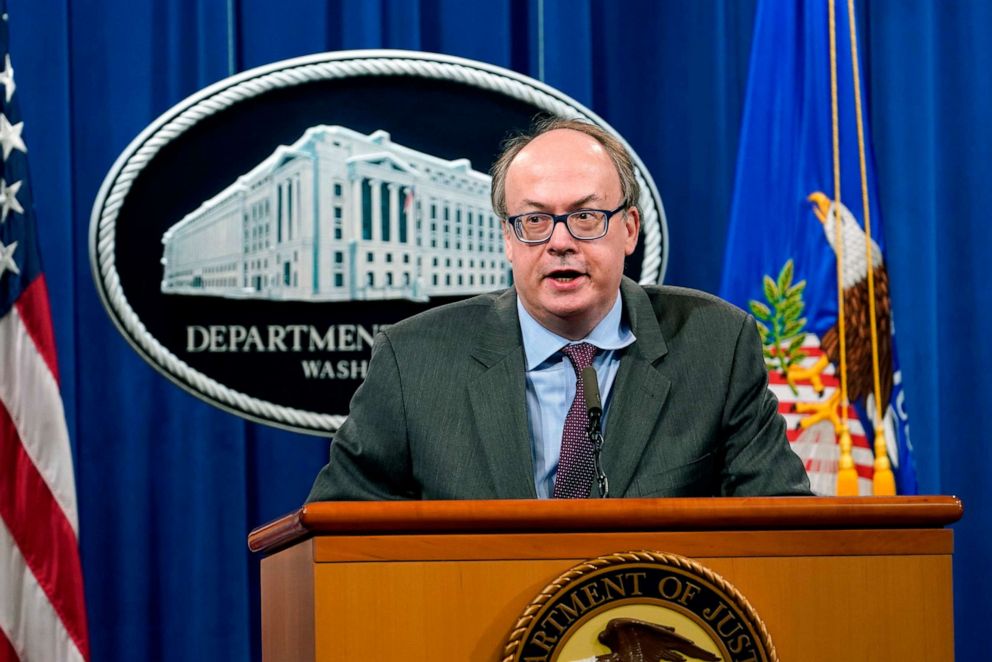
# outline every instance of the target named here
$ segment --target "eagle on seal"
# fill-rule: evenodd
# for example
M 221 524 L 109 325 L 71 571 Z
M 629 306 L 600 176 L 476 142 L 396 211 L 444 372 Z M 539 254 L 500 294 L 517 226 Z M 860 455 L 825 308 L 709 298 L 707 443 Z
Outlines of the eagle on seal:
M 598 636 L 600 642 L 611 649 L 611 653 L 598 656 L 596 662 L 686 662 L 688 658 L 710 662 L 721 662 L 721 658 L 695 645 L 693 641 L 676 633 L 675 628 L 631 618 L 616 618 L 609 621 L 604 629 Z

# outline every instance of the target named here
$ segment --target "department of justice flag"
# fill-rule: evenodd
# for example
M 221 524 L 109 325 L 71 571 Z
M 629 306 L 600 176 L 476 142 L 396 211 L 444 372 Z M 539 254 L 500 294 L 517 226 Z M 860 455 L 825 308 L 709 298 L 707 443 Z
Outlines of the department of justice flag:
M 858 137 L 858 110 L 852 65 L 857 38 L 852 39 L 846 1 L 802 0 L 795 2 L 758 2 L 721 293 L 723 297 L 754 314 L 763 338 L 771 388 L 778 397 L 792 447 L 804 461 L 816 494 L 835 494 L 841 425 L 838 287 L 843 292 L 848 396 L 847 415 L 859 493 L 872 494 L 875 393 L 880 393 L 886 442 L 899 494 L 916 493 L 916 480 L 909 437 L 909 422 L 897 352 L 885 260 L 885 248 L 864 95 L 860 95 L 863 137 Z M 867 274 L 872 261 L 880 387 L 874 383 Z M 866 249 L 864 190 L 867 194 L 872 251 Z M 837 145 L 833 139 L 833 88 L 837 105 Z M 839 205 L 835 204 L 835 154 L 839 165 Z M 830 39 L 830 8 L 835 12 L 835 39 Z M 838 250 L 843 260 L 841 285 L 837 277 Z M 836 62 L 831 75 L 831 44 Z M 862 187 L 862 163 L 867 187 Z

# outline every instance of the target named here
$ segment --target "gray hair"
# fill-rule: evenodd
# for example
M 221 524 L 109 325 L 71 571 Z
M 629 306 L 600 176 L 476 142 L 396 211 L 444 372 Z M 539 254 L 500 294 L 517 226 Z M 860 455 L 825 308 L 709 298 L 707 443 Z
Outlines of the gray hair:
M 615 166 L 620 180 L 623 208 L 636 206 L 640 196 L 640 187 L 637 181 L 632 158 L 620 140 L 601 127 L 585 120 L 554 117 L 545 117 L 536 120 L 527 131 L 513 136 L 504 141 L 501 152 L 489 171 L 492 178 L 491 195 L 492 207 L 498 217 L 505 219 L 508 215 L 506 204 L 505 183 L 509 166 L 522 149 L 539 136 L 554 130 L 567 129 L 583 133 L 597 140 L 605 149 Z

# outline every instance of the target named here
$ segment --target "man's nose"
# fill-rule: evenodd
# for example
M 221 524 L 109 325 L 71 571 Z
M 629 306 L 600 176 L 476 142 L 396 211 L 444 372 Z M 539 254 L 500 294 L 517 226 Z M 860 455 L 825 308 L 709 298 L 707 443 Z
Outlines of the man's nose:
M 556 223 L 551 236 L 547 243 L 547 249 L 552 252 L 567 252 L 575 250 L 576 241 L 564 223 Z

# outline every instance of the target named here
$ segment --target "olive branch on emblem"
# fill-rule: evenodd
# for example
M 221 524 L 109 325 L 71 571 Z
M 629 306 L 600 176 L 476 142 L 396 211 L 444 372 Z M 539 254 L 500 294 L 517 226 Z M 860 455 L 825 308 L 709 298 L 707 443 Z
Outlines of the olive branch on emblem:
M 806 284 L 805 279 L 793 285 L 794 268 L 793 259 L 788 259 L 776 279 L 772 279 L 769 275 L 765 275 L 763 281 L 764 294 L 767 304 L 756 300 L 750 300 L 749 305 L 751 311 L 757 320 L 757 325 L 763 346 L 763 354 L 767 368 L 785 374 L 791 366 L 798 364 L 806 355 L 801 348 L 806 336 L 804 329 L 807 318 L 801 317 L 805 304 L 802 297 Z M 797 389 L 790 384 L 793 393 L 797 393 Z

